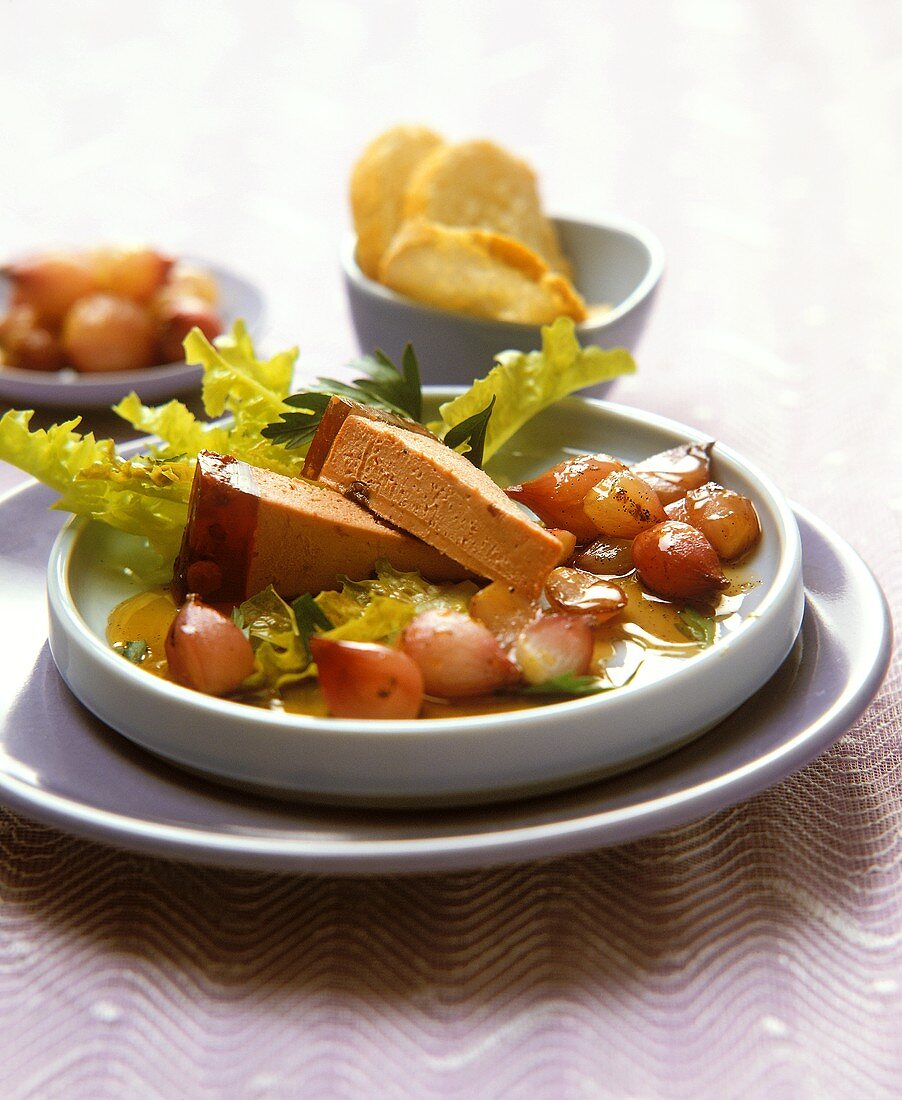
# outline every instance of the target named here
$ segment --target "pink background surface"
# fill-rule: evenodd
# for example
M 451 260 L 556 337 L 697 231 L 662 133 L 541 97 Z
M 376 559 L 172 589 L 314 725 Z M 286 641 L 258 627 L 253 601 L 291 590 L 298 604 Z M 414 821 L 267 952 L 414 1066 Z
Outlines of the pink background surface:
M 577 215 L 615 213 L 649 224 L 668 250 L 668 273 L 632 379 L 618 383 L 612 398 L 693 424 L 741 451 L 857 548 L 872 567 L 897 614 L 900 603 L 902 256 L 902 10 L 896 2 L 801 4 L 700 0 L 635 5 L 562 3 L 536 15 L 513 3 L 139 4 L 91 1 L 68 7 L 14 0 L 0 7 L 2 134 L 0 141 L 0 242 L 11 253 L 40 244 L 138 236 L 238 268 L 266 289 L 272 344 L 300 342 L 305 371 L 332 370 L 355 352 L 337 264 L 349 167 L 367 139 L 398 120 L 424 121 L 450 137 L 491 136 L 534 163 L 550 210 Z M 6 1097 L 894 1097 L 902 1079 L 902 675 L 897 661 L 870 711 L 816 763 L 756 799 L 673 832 L 598 853 L 487 873 L 350 880 L 227 872 L 129 855 L 0 813 L 0 1091 Z M 0 467 L 0 489 L 19 483 L 20 474 Z

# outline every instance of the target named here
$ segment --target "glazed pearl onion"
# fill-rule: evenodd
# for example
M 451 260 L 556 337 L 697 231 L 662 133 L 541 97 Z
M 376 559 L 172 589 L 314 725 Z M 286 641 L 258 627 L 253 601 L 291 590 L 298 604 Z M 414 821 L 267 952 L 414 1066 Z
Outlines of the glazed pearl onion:
M 611 472 L 590 490 L 584 500 L 584 510 L 600 534 L 616 538 L 630 538 L 666 519 L 663 507 L 655 491 L 641 478 L 628 470 Z
M 713 482 L 687 493 L 685 500 L 685 516 L 687 521 L 703 533 L 714 548 L 721 560 L 732 561 L 747 553 L 759 539 L 761 531 L 759 520 L 752 501 L 740 494 Z

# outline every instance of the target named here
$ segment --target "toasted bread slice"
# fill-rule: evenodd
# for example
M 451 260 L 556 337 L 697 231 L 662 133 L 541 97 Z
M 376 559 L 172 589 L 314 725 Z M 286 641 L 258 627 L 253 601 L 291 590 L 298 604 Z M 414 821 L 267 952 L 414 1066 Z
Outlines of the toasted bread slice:
M 562 252 L 555 228 L 543 213 L 535 174 L 526 163 L 492 142 L 482 139 L 437 148 L 423 159 L 409 178 L 403 205 L 403 219 L 420 218 L 450 226 L 482 228 L 516 239 L 541 256 L 552 270 L 571 275 L 571 268 Z
M 410 175 L 429 154 L 444 145 L 442 137 L 425 127 L 401 125 L 384 132 L 370 143 L 359 158 L 352 172 L 350 184 L 350 200 L 357 241 L 357 260 L 362 272 L 375 279 L 379 261 L 400 224 L 403 197 Z
M 442 309 L 506 321 L 530 324 L 549 323 L 564 314 L 580 322 L 586 315 L 585 303 L 566 277 L 550 270 L 542 258 L 517 240 L 496 233 L 478 229 L 455 228 L 422 220 L 403 223 L 379 266 L 379 278 L 385 285 L 411 298 Z

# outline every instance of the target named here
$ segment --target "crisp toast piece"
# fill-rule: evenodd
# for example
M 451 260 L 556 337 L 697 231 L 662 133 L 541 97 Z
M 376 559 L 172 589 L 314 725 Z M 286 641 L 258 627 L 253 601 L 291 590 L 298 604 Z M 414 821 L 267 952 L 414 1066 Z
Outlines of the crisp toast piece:
M 371 278 L 376 278 L 379 261 L 387 248 L 402 219 L 402 206 L 405 190 L 411 174 L 428 155 L 444 145 L 443 138 L 422 126 L 399 125 L 381 134 L 368 145 L 354 166 L 350 182 L 350 202 L 357 239 L 357 262 L 363 272 Z
M 552 322 L 557 316 L 566 315 L 579 322 L 587 317 L 585 303 L 565 277 L 551 270 L 539 255 L 512 238 L 481 229 L 455 228 L 423 220 L 404 223 L 379 265 L 379 278 L 385 285 L 411 298 L 442 309 L 504 321 L 538 325 Z
M 562 251 L 554 225 L 543 213 L 536 176 L 527 163 L 490 141 L 473 140 L 434 149 L 419 164 L 408 179 L 403 203 L 402 220 L 420 218 L 449 226 L 480 228 L 516 239 L 541 256 L 552 270 L 570 276 L 571 268 Z

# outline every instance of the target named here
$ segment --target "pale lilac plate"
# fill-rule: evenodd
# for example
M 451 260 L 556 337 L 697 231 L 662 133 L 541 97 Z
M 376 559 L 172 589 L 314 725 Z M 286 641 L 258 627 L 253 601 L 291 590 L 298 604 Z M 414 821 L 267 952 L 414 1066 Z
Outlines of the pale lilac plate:
M 854 723 L 877 691 L 889 661 L 891 633 L 886 601 L 869 570 L 845 542 L 808 514 L 799 511 L 807 605 L 802 631 L 789 657 L 771 681 L 725 721 L 688 746 L 642 769 L 563 793 L 476 809 L 396 811 L 353 810 L 291 804 L 237 793 L 183 773 L 139 749 L 101 723 L 75 701 L 57 672 L 46 642 L 45 578 L 47 557 L 64 515 L 47 511 L 54 494 L 31 483 L 0 500 L 0 547 L 5 633 L 0 649 L 5 671 L 0 686 L 0 800 L 24 815 L 92 839 L 162 856 L 240 867 L 305 872 L 354 873 L 418 872 L 479 867 L 541 858 L 624 842 L 684 823 L 735 803 L 780 780 L 820 754 Z

